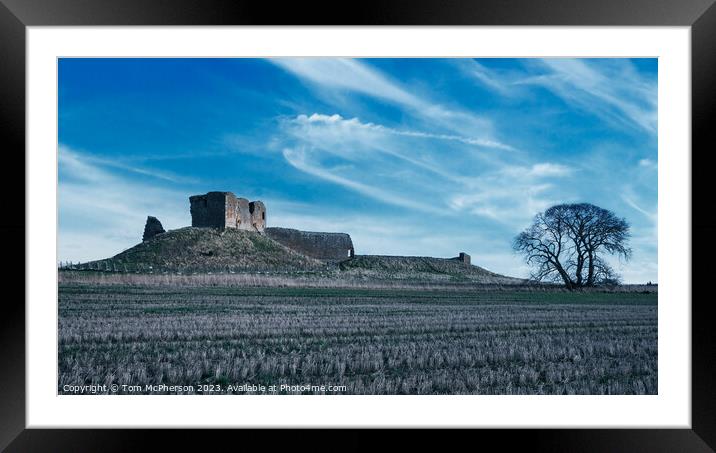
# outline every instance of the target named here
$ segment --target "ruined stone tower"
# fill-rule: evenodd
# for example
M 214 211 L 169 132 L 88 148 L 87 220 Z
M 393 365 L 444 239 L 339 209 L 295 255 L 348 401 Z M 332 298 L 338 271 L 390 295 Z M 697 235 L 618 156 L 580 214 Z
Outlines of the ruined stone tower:
M 157 218 L 152 216 L 148 216 L 145 226 L 142 240 L 146 241 L 161 233 L 166 233 L 161 223 Z
M 249 202 L 246 198 L 239 198 L 230 192 L 208 192 L 207 194 L 190 196 L 190 210 L 192 218 L 192 227 L 205 227 L 221 229 L 232 228 L 251 231 L 263 232 L 266 225 L 266 209 L 264 204 L 260 201 Z

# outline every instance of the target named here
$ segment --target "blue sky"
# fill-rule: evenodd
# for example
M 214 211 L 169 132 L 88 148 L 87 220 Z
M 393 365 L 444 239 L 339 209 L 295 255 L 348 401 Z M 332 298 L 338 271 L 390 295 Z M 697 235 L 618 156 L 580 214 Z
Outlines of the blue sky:
M 147 214 L 160 218 L 166 230 L 191 225 L 188 196 L 219 189 L 266 202 L 268 225 L 351 233 L 358 254 L 389 254 L 451 257 L 463 250 L 472 255 L 473 263 L 503 274 L 526 277 L 530 271 L 511 249 L 512 238 L 528 225 L 535 214 L 556 203 L 589 202 L 614 211 L 632 224 L 632 261 L 612 261 L 627 282 L 657 281 L 657 59 L 386 59 L 288 58 L 282 59 L 60 59 L 59 63 L 59 260 L 84 261 L 112 256 L 140 241 Z

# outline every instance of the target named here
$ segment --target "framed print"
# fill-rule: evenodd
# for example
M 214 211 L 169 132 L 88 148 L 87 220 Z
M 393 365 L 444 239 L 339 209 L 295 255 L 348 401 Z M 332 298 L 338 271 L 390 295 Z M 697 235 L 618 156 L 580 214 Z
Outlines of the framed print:
M 25 305 L 10 297 L 3 320 L 3 444 L 11 451 L 111 447 L 163 435 L 156 428 L 481 428 L 480 437 L 499 436 L 492 428 L 516 428 L 525 444 L 573 448 L 707 451 L 714 446 L 713 337 L 703 295 L 714 215 L 708 207 L 706 144 L 712 141 L 715 9 L 710 2 L 630 4 L 525 4 L 516 10 L 501 2 L 479 4 L 361 5 L 352 19 L 270 10 L 247 4 L 177 2 L 170 15 L 163 5 L 49 3 L 4 1 L 2 10 L 3 112 L 11 168 L 25 168 L 24 197 L 16 196 L 20 182 L 5 179 L 8 248 L 24 246 Z M 6 260 L 6 276 L 21 272 L 15 260 Z M 339 434 L 360 444 L 362 431 Z M 186 446 L 189 433 L 173 435 Z

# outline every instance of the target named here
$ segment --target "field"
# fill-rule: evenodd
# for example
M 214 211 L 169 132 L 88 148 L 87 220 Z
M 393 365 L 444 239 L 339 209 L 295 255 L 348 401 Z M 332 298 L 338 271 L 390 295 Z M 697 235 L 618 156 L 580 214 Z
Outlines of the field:
M 150 285 L 122 285 L 61 282 L 59 288 L 59 394 L 89 393 L 82 386 L 97 385 L 93 393 L 181 393 L 472 394 L 657 394 L 657 293 L 630 293 L 492 290 L 463 288 L 421 289 L 389 288 L 198 287 Z

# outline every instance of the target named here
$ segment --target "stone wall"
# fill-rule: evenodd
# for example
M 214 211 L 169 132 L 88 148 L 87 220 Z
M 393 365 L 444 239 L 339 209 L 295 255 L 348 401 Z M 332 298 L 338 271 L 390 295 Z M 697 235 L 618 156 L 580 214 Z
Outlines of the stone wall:
M 254 201 L 249 203 L 249 209 L 251 220 L 252 227 L 258 231 L 263 231 L 266 226 L 266 208 L 263 202 L 259 201 Z
M 236 198 L 234 202 L 235 203 L 232 209 L 232 214 L 230 217 L 227 213 L 227 225 L 231 224 L 235 228 L 243 230 L 256 231 L 252 226 L 251 217 L 249 210 L 250 201 L 245 198 Z
M 343 233 L 308 232 L 293 229 L 272 227 L 264 229 L 268 237 L 298 252 L 310 257 L 323 260 L 333 261 L 344 260 L 353 256 L 353 244 L 349 234 Z

